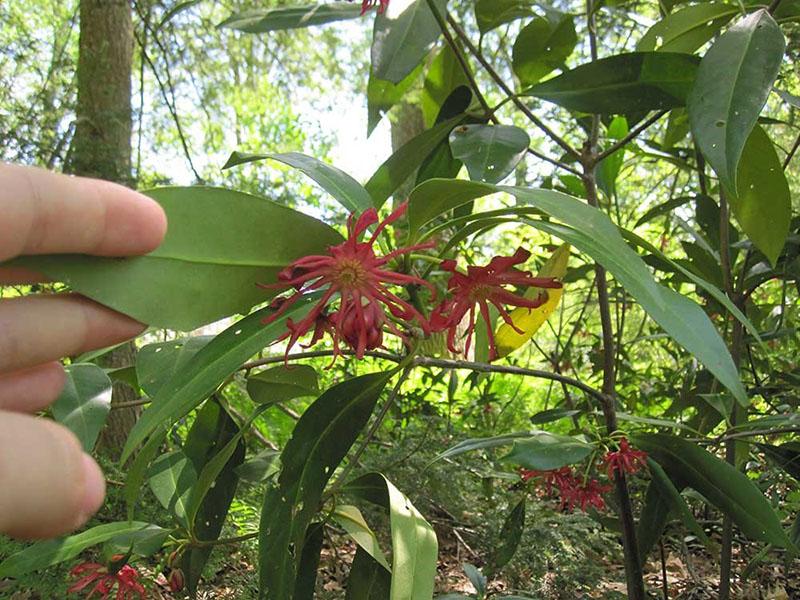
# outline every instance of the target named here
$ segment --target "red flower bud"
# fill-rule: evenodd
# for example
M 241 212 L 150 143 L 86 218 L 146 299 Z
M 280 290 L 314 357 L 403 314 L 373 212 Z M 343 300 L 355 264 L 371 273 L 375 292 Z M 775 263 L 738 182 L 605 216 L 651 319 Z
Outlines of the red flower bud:
M 184 588 L 185 582 L 184 575 L 182 570 L 178 568 L 179 569 L 172 569 L 168 577 L 168 583 L 170 591 L 174 593 L 180 592 Z

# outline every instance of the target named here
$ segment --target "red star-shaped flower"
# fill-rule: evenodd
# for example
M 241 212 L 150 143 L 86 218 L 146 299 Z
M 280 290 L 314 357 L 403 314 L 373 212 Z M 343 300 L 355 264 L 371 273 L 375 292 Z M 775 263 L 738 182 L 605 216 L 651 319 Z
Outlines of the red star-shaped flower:
M 329 247 L 327 255 L 311 255 L 296 260 L 279 273 L 279 284 L 263 286 L 267 288 L 292 288 L 296 291 L 288 298 L 272 303 L 277 310 L 263 322 L 269 324 L 278 318 L 304 294 L 321 291 L 322 297 L 302 321 L 287 320 L 287 332 L 277 340 L 289 339 L 287 354 L 300 337 L 313 330 L 312 344 L 317 342 L 327 332 L 333 339 L 334 357 L 340 354 L 340 343 L 343 339 L 354 351 L 358 358 L 362 358 L 365 352 L 382 346 L 384 328 L 404 340 L 405 336 L 386 314 L 385 309 L 395 318 L 407 323 L 415 320 L 426 334 L 429 330 L 428 322 L 416 308 L 390 291 L 389 285 L 422 285 L 433 289 L 428 283 L 414 276 L 395 272 L 385 268 L 390 261 L 403 254 L 432 247 L 432 243 L 400 248 L 383 256 L 376 255 L 373 245 L 386 226 L 400 218 L 408 208 L 405 202 L 383 221 L 379 223 L 376 209 L 369 209 L 356 220 L 352 214 L 348 221 L 348 240 L 338 245 Z M 378 223 L 368 241 L 358 241 L 369 226 Z M 339 297 L 338 309 L 331 311 L 327 309 Z
M 361 15 L 364 15 L 367 11 L 376 6 L 378 6 L 378 13 L 380 14 L 384 13 L 389 4 L 389 0 L 362 0 L 362 4 Z
M 633 474 L 646 466 L 647 453 L 643 451 L 631 448 L 627 439 L 623 437 L 619 442 L 619 451 L 609 451 L 603 458 L 609 478 L 613 477 L 614 472 Z
M 116 588 L 115 600 L 142 600 L 146 598 L 146 592 L 139 580 L 139 573 L 131 566 L 126 564 L 114 572 L 110 572 L 108 567 L 99 563 L 85 562 L 74 567 L 70 572 L 71 577 L 79 577 L 78 581 L 68 588 L 67 593 L 71 594 L 83 591 L 88 591 L 87 600 L 94 598 L 101 600 L 108 600 L 112 591 Z M 113 557 L 112 561 L 120 559 L 122 557 Z
M 532 300 L 508 291 L 504 286 L 510 285 L 545 288 L 560 288 L 563 284 L 552 278 L 538 278 L 525 271 L 518 270 L 514 266 L 523 263 L 529 258 L 530 252 L 520 247 L 511 257 L 496 256 L 485 266 L 468 266 L 466 274 L 457 271 L 455 260 L 442 261 L 441 268 L 452 273 L 448 283 L 448 290 L 452 297 L 444 301 L 435 308 L 431 316 L 431 331 L 448 331 L 447 342 L 451 352 L 458 353 L 456 342 L 459 325 L 468 314 L 467 334 L 463 354 L 468 354 L 471 344 L 476 318 L 476 309 L 479 310 L 487 327 L 490 353 L 489 360 L 497 359 L 497 354 L 489 305 L 493 305 L 498 311 L 503 320 L 520 333 L 524 333 L 515 326 L 504 305 L 529 308 L 536 308 L 545 302 L 546 298 L 542 295 Z

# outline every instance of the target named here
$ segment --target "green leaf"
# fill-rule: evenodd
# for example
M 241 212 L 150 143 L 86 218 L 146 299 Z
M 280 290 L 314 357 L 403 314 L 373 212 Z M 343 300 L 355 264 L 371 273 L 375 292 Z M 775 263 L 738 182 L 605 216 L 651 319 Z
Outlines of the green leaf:
M 347 581 L 345 596 L 345 600 L 389 600 L 390 595 L 391 579 L 389 572 L 372 558 L 361 547 L 357 547 L 355 555 Z
M 578 40 L 574 25 L 574 21 L 571 16 L 561 14 L 557 20 L 552 20 L 541 17 L 535 18 L 521 30 L 514 44 L 512 54 L 512 63 L 513 69 L 523 88 L 534 84 L 553 71 L 562 67 L 573 52 Z
M 160 551 L 169 535 L 171 531 L 155 525 L 150 525 L 145 528 L 134 531 L 127 531 L 117 535 L 107 541 L 104 547 L 104 551 L 106 555 L 111 556 L 115 554 L 120 554 L 124 555 L 129 552 L 133 555 L 144 557 L 148 557 Z
M 753 243 L 769 260 L 774 268 L 789 233 L 791 217 L 791 198 L 789 185 L 776 151 L 768 135 L 760 126 L 755 125 L 744 147 L 737 172 L 738 194 L 728 193 L 728 199 L 736 220 Z
M 344 171 L 310 156 L 298 152 L 280 153 L 254 154 L 238 152 L 233 152 L 223 167 L 225 169 L 251 162 L 269 159 L 283 163 L 302 172 L 314 181 L 351 213 L 359 214 L 372 207 L 372 202 L 368 193 L 361 184 Z
M 186 367 L 189 361 L 206 345 L 210 342 L 213 336 L 195 336 L 160 343 L 150 344 L 141 348 L 136 355 L 136 370 L 137 378 L 142 389 L 148 396 L 154 397 L 162 386 L 179 371 Z
M 315 395 L 319 393 L 317 374 L 313 367 L 306 365 L 293 365 L 270 368 L 252 375 L 247 379 L 247 390 L 250 397 L 256 403 L 265 404 L 280 403 L 296 398 Z
M 676 108 L 670 111 L 667 125 L 661 145 L 661 150 L 667 152 L 673 149 L 676 145 L 684 140 L 690 131 L 690 127 L 688 114 L 685 108 Z
M 381 548 L 378 540 L 375 534 L 366 522 L 358 507 L 347 505 L 341 505 L 336 507 L 332 515 L 334 520 L 342 526 L 351 538 L 365 551 L 382 566 L 388 571 L 392 571 Z
M 482 35 L 502 25 L 513 21 L 517 19 L 535 15 L 530 5 L 534 4 L 532 0 L 476 0 L 475 5 L 475 13 L 477 24 Z
M 463 182 L 453 186 L 452 179 L 432 179 L 424 182 L 415 188 L 409 196 L 407 214 L 410 238 L 414 239 L 421 228 L 439 216 L 462 205 L 466 204 L 487 193 L 484 185 L 478 182 Z
M 486 591 L 487 579 L 480 571 L 478 568 L 470 563 L 464 563 L 462 566 L 463 571 L 476 590 L 478 598 L 484 598 Z
M 520 439 L 528 438 L 536 433 L 525 431 L 484 438 L 477 438 L 465 440 L 459 443 L 438 455 L 430 462 L 432 463 L 441 460 L 451 458 L 467 452 L 484 449 L 494 448 L 511 444 Z
M 324 524 L 319 522 L 310 524 L 307 529 L 300 558 L 294 592 L 292 600 L 314 600 L 316 583 L 323 542 Z
M 414 87 L 421 75 L 424 65 L 422 63 L 400 82 L 396 84 L 391 82 L 379 79 L 371 72 L 369 78 L 367 89 L 368 115 L 368 124 L 367 135 L 371 135 L 383 116 L 395 105 L 400 102 L 407 93 Z
M 376 16 L 371 53 L 372 72 L 376 78 L 398 84 L 421 63 L 440 36 L 441 32 L 426 0 L 392 0 L 385 12 Z M 446 0 L 433 0 L 441 14 L 446 13 Z
M 642 564 L 644 564 L 651 550 L 661 537 L 668 521 L 671 505 L 670 501 L 663 492 L 661 486 L 652 478 L 647 488 L 637 530 L 638 553 Z
M 167 428 L 162 427 L 149 438 L 136 455 L 132 463 L 128 468 L 123 493 L 126 504 L 127 516 L 129 520 L 133 520 L 135 511 L 136 503 L 139 497 L 147 472 L 149 466 L 161 449 L 166 434 Z
M 291 29 L 302 28 L 337 21 L 358 18 L 361 12 L 360 6 L 351 4 L 335 3 L 327 4 L 255 9 L 241 13 L 233 14 L 217 26 L 221 28 L 228 28 L 250 33 L 261 33 Z
M 638 220 L 634 226 L 634 228 L 638 228 L 643 224 L 648 222 L 659 216 L 672 214 L 671 213 L 674 209 L 684 205 L 694 200 L 694 196 L 680 196 L 671 199 L 650 209 L 643 215 Z
M 683 106 L 692 87 L 697 69 L 698 58 L 687 54 L 660 52 L 637 52 L 613 56 L 579 66 L 556 77 L 527 89 L 522 93 L 547 100 L 570 110 L 593 114 L 627 114 L 666 109 Z
M 262 321 L 274 311 L 268 308 L 260 310 L 237 322 L 217 336 L 197 353 L 185 367 L 161 387 L 152 404 L 142 414 L 129 434 L 120 461 L 124 463 L 136 447 L 155 431 L 173 423 L 193 409 L 214 392 L 219 385 L 248 359 L 268 345 L 284 333 L 287 318 L 299 319 L 309 310 L 312 299 L 300 300 L 280 318 L 266 326 Z
M 367 422 L 382 390 L 394 371 L 386 373 L 375 373 L 347 380 L 327 390 L 303 413 L 281 455 L 282 468 L 277 485 L 266 492 L 262 514 L 259 539 L 260 597 L 269 600 L 291 600 L 297 572 L 297 561 L 301 553 L 306 529 L 318 511 L 325 486 Z
M 534 415 L 530 419 L 531 423 L 535 425 L 539 425 L 582 414 L 583 410 L 563 408 L 555 408 L 541 411 Z
M 192 488 L 197 481 L 197 473 L 192 463 L 183 451 L 178 450 L 162 455 L 155 460 L 148 471 L 148 483 L 152 491 L 163 507 L 170 511 L 183 525 L 187 526 L 187 505 Z
M 421 95 L 420 102 L 426 125 L 430 126 L 434 125 L 440 110 L 453 91 L 461 86 L 469 86 L 469 82 L 454 52 L 449 44 L 445 44 L 432 61 L 425 78 Z
M 496 183 L 500 181 L 513 171 L 518 162 L 522 159 L 530 143 L 530 138 L 524 130 L 514 126 L 502 125 L 462 125 L 457 127 L 450 133 L 449 142 L 454 157 L 462 161 L 466 167 L 472 180 Z
M 389 509 L 392 543 L 392 574 L 390 600 L 420 600 L 432 598 L 437 565 L 438 543 L 434 530 L 430 525 L 405 496 L 389 481 L 380 473 L 369 473 L 348 484 L 345 489 L 369 501 Z
M 64 388 L 52 407 L 53 417 L 76 435 L 86 452 L 91 451 L 110 411 L 112 390 L 112 382 L 102 368 L 90 363 L 68 365 L 65 369 L 66 381 Z
M 253 483 L 259 483 L 266 480 L 269 476 L 279 471 L 276 460 L 281 452 L 270 448 L 266 448 L 236 468 L 236 472 L 242 480 Z
M 748 398 L 726 346 L 706 314 L 695 302 L 657 283 L 643 260 L 626 244 L 615 225 L 599 210 L 575 198 L 556 191 L 499 186 L 455 180 L 431 180 L 420 185 L 410 194 L 409 219 L 416 209 L 413 205 L 430 196 L 430 190 L 436 189 L 440 193 L 447 191 L 447 197 L 465 201 L 500 191 L 506 192 L 516 197 L 519 203 L 535 207 L 553 218 L 566 223 L 566 227 L 552 222 L 522 218 L 525 223 L 556 236 L 591 256 L 606 268 L 657 323 L 677 342 L 692 354 L 709 369 L 744 407 L 749 403 Z M 426 209 L 426 219 L 436 217 L 436 211 L 453 208 L 444 200 L 434 208 Z
M 747 140 L 767 99 L 780 67 L 785 47 L 785 40 L 778 26 L 766 11 L 760 10 L 742 19 L 718 38 L 703 58 L 697 73 L 697 79 L 687 104 L 692 131 L 698 146 L 724 185 L 734 194 L 738 193 L 736 175 L 740 159 Z
M 512 450 L 501 459 L 526 468 L 543 471 L 557 469 L 564 466 L 581 462 L 591 454 L 593 449 L 592 445 L 572 437 L 559 435 L 543 431 L 532 432 L 531 438 L 515 440 Z
M 525 523 L 525 519 L 526 499 L 523 497 L 512 509 L 505 519 L 501 529 L 499 537 L 492 554 L 489 564 L 490 566 L 489 573 L 493 575 L 505 566 L 513 557 L 521 541 Z
M 124 533 L 131 533 L 154 527 L 146 522 L 122 522 L 103 524 L 66 538 L 37 542 L 14 554 L 0 562 L 0 578 L 17 577 L 30 573 L 44 570 L 48 567 L 71 559 L 78 555 L 85 549 L 104 542 Z
M 758 448 L 762 450 L 768 459 L 775 464 L 796 480 L 800 481 L 800 447 L 797 442 L 787 442 L 779 446 L 761 443 L 757 444 Z
M 659 51 L 693 53 L 715 35 L 723 25 L 740 12 L 740 8 L 735 5 L 722 2 L 703 2 L 703 3 L 686 7 L 666 16 L 651 27 L 641 39 L 637 45 L 637 51 Z
M 375 172 L 365 186 L 372 199 L 374 206 L 380 208 L 385 202 L 414 172 L 428 155 L 438 146 L 441 141 L 446 139 L 453 128 L 463 120 L 463 114 L 441 123 L 411 139 L 390 156 Z
M 791 549 L 792 545 L 781 525 L 780 520 L 764 495 L 748 477 L 733 466 L 685 439 L 665 434 L 634 434 L 630 437 L 635 445 L 646 452 L 671 476 L 681 481 L 701 494 L 736 523 L 747 537 L 770 543 L 778 547 Z
M 275 282 L 279 271 L 296 258 L 318 253 L 343 239 L 333 229 L 311 217 L 258 197 L 219 188 L 195 187 L 174 187 L 155 190 L 147 193 L 163 206 L 169 221 L 169 230 L 163 243 L 157 250 L 145 256 L 125 259 L 74 255 L 26 257 L 15 262 L 47 275 L 50 279 L 67 283 L 73 290 L 142 322 L 170 329 L 191 330 L 235 313 L 246 314 L 253 305 L 267 301 L 275 292 L 262 289 L 257 284 Z

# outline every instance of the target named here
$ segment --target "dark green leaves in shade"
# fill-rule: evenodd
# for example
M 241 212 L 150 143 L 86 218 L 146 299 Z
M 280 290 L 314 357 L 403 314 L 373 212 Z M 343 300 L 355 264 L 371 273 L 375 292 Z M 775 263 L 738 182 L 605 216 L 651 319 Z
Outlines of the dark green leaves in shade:
M 475 14 L 477 22 L 481 35 L 504 24 L 511 22 L 517 19 L 534 15 L 532 8 L 533 0 L 476 0 L 475 5 Z
M 522 93 L 547 100 L 570 110 L 594 114 L 631 114 L 683 106 L 694 82 L 698 59 L 692 55 L 662 52 L 638 52 L 613 56 L 579 66 L 556 77 L 528 88 Z
M 277 161 L 299 170 L 317 183 L 329 194 L 350 212 L 360 214 L 372 206 L 370 196 L 360 183 L 354 179 L 348 174 L 335 167 L 310 156 L 296 152 L 272 154 L 254 154 L 233 152 L 223 167 L 225 169 L 251 162 L 268 159 Z
M 779 518 L 764 495 L 748 477 L 733 466 L 685 439 L 665 434 L 636 434 L 631 437 L 634 444 L 639 448 L 646 451 L 664 470 L 670 477 L 681 482 L 702 494 L 705 498 L 733 520 L 748 537 L 784 548 L 791 548 L 792 545 L 783 529 Z
M 785 47 L 785 40 L 779 27 L 766 11 L 760 10 L 742 19 L 719 37 L 703 58 L 697 73 L 697 79 L 687 104 L 692 131 L 698 146 L 726 188 L 734 194 L 738 193 L 736 174 L 745 145 L 765 103 L 779 70 Z
M 738 193 L 729 192 L 728 199 L 736 220 L 753 243 L 769 260 L 774 268 L 788 235 L 791 218 L 791 199 L 789 185 L 776 151 L 768 135 L 760 126 L 756 125 L 751 132 L 743 150 L 737 173 Z
M 370 136 L 373 131 L 385 114 L 407 94 L 416 83 L 421 75 L 424 65 L 421 64 L 398 84 L 376 78 L 371 71 L 367 87 L 368 117 L 368 125 L 367 132 Z
M 550 221 L 525 219 L 526 223 L 570 243 L 581 251 L 585 252 L 609 270 L 624 288 L 665 331 L 709 369 L 743 406 L 748 405 L 748 398 L 726 346 L 706 314 L 695 302 L 656 282 L 644 261 L 625 242 L 617 228 L 602 212 L 573 197 L 551 190 L 515 188 L 454 180 L 431 180 L 420 185 L 410 195 L 409 216 L 425 212 L 418 222 L 425 222 L 467 201 L 500 191 L 506 192 L 516 197 L 520 204 L 535 207 L 565 225 L 560 225 Z
M 397 150 L 382 164 L 365 185 L 372 199 L 374 206 L 380 208 L 391 195 L 409 178 L 425 159 L 442 141 L 446 139 L 453 128 L 462 120 L 463 116 L 459 115 L 441 123 L 413 138 Z
M 90 363 L 69 365 L 65 368 L 66 380 L 63 390 L 51 408 L 53 417 L 75 434 L 86 452 L 91 451 L 110 411 L 112 390 L 112 382 L 102 368 Z
M 218 27 L 230 28 L 249 33 L 262 33 L 290 29 L 303 28 L 342 20 L 359 18 L 361 10 L 360 4 L 337 3 L 257 9 L 231 15 L 225 20 Z
M 450 133 L 449 141 L 453 156 L 464 163 L 472 180 L 497 183 L 506 177 L 523 157 L 530 143 L 530 138 L 524 130 L 514 126 L 504 125 L 460 125 Z
M 182 525 L 187 526 L 186 515 L 186 508 L 191 490 L 197 481 L 197 472 L 192 463 L 183 451 L 177 450 L 160 456 L 153 462 L 148 473 L 148 482 L 152 491 L 161 504 L 175 516 Z
M 287 318 L 299 319 L 309 308 L 309 301 L 300 301 L 276 321 L 266 326 L 262 321 L 273 312 L 270 308 L 260 310 L 237 322 L 217 336 L 199 351 L 191 361 L 160 388 L 152 403 L 142 414 L 129 434 L 121 459 L 122 463 L 126 461 L 136 447 L 157 430 L 163 431 L 210 396 L 223 381 L 240 367 L 244 362 L 271 343 L 285 332 Z
M 0 578 L 19 577 L 25 574 L 42 570 L 48 567 L 73 558 L 87 548 L 103 543 L 119 535 L 137 532 L 155 527 L 145 522 L 121 522 L 104 524 L 94 527 L 75 535 L 59 539 L 37 542 L 14 554 L 0 562 Z
M 559 13 L 557 18 L 551 20 L 543 17 L 536 17 L 521 30 L 514 44 L 512 54 L 512 67 L 523 88 L 537 83 L 545 76 L 557 69 L 561 68 L 572 53 L 578 40 L 574 25 L 573 17 Z
M 460 86 L 468 86 L 469 82 L 450 45 L 444 45 L 432 61 L 424 80 L 420 103 L 426 125 L 430 126 L 434 125 L 440 110 L 447 99 L 454 90 Z
M 659 483 L 652 478 L 645 494 L 644 502 L 638 523 L 637 534 L 638 551 L 641 563 L 644 564 L 651 550 L 661 537 L 668 521 L 671 508 L 670 499 L 664 494 Z
M 274 282 L 279 271 L 296 258 L 322 252 L 329 246 L 341 242 L 341 236 L 328 226 L 313 218 L 261 198 L 220 188 L 200 187 L 170 187 L 147 192 L 164 207 L 170 227 L 162 245 L 149 255 L 126 259 L 73 255 L 27 257 L 16 262 L 69 285 L 73 290 L 142 322 L 159 327 L 181 330 L 190 330 L 237 313 L 246 314 L 253 305 L 266 301 L 274 293 L 260 288 L 257 284 Z
M 555 434 L 543 431 L 533 432 L 529 438 L 515 440 L 511 451 L 502 459 L 528 469 L 541 470 L 551 470 L 582 461 L 590 455 L 593 449 L 592 445 L 572 437 Z
M 391 574 L 377 562 L 362 548 L 358 546 L 349 574 L 346 587 L 345 600 L 390 600 Z
M 347 380 L 327 390 L 303 413 L 281 455 L 282 468 L 276 486 L 267 490 L 262 511 L 259 539 L 259 566 L 261 598 L 268 600 L 290 600 L 293 596 L 298 567 L 307 527 L 317 513 L 325 486 L 367 422 L 384 386 L 393 372 L 366 375 Z
M 384 14 L 379 14 L 375 21 L 371 54 L 372 74 L 378 79 L 398 84 L 421 63 L 441 34 L 438 24 L 428 5 L 428 0 L 392 0 Z M 446 0 L 434 0 L 436 6 L 443 15 L 446 9 Z
M 511 510 L 504 521 L 495 547 L 489 562 L 489 573 L 494 574 L 505 566 L 513 557 L 517 550 L 523 534 L 525 523 L 525 515 L 526 501 L 524 496 Z
M 685 7 L 664 17 L 650 28 L 640 40 L 636 47 L 638 51 L 652 51 L 693 53 L 711 39 L 719 30 L 722 26 L 740 12 L 740 8 L 734 4 L 711 1 Z
M 764 452 L 767 458 L 787 473 L 798 481 L 800 481 L 800 443 L 796 442 L 787 442 L 778 446 L 769 444 L 758 444 L 758 448 Z
M 247 387 L 248 393 L 253 401 L 260 404 L 268 404 L 284 402 L 296 398 L 315 395 L 319 393 L 317 373 L 313 368 L 307 365 L 292 365 L 275 367 L 259 372 L 250 376 L 247 381 Z
M 155 396 L 164 383 L 185 367 L 198 351 L 210 342 L 212 336 L 197 336 L 177 339 L 167 342 L 151 344 L 141 348 L 136 355 L 136 370 L 138 382 L 145 394 L 151 397 Z
M 432 598 L 437 564 L 438 544 L 434 530 L 403 493 L 382 475 L 378 473 L 369 473 L 347 484 L 344 490 L 356 496 L 385 508 L 389 512 L 392 544 L 392 570 L 390 600 L 419 600 Z

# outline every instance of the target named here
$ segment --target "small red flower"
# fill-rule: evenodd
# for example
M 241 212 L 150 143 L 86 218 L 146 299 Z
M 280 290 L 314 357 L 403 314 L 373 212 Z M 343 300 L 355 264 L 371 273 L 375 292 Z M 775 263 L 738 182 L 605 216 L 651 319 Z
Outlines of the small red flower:
M 373 246 L 378 237 L 387 225 L 399 219 L 406 212 L 407 204 L 403 203 L 388 217 L 380 223 L 375 209 L 368 209 L 356 220 L 352 214 L 348 221 L 348 239 L 339 245 L 328 247 L 328 255 L 311 255 L 296 260 L 279 273 L 279 283 L 262 287 L 269 288 L 292 288 L 296 291 L 288 298 L 272 302 L 272 306 L 278 310 L 263 321 L 268 324 L 278 318 L 303 295 L 322 290 L 322 297 L 305 317 L 298 322 L 287 319 L 287 332 L 276 341 L 289 339 L 287 354 L 300 337 L 313 330 L 312 345 L 329 332 L 333 340 L 334 358 L 340 354 L 340 343 L 342 339 L 353 349 L 358 358 L 363 358 L 365 352 L 382 346 L 384 328 L 406 341 L 406 337 L 386 315 L 384 308 L 394 317 L 405 322 L 416 320 L 425 333 L 429 331 L 428 322 L 416 308 L 388 290 L 388 285 L 422 285 L 433 289 L 428 283 L 414 276 L 395 272 L 384 268 L 387 263 L 398 256 L 433 246 L 429 243 L 400 248 L 383 256 L 376 256 Z M 363 242 L 358 240 L 369 226 L 378 223 L 370 238 Z M 340 300 L 337 311 L 329 312 L 328 307 L 338 294 Z
M 173 568 L 170 572 L 168 578 L 168 585 L 171 592 L 177 593 L 183 590 L 185 582 L 184 575 L 182 570 L 178 568 Z
M 643 451 L 631 448 L 626 438 L 623 437 L 619 442 L 619 450 L 606 453 L 603 459 L 606 467 L 609 478 L 613 477 L 614 472 L 633 474 L 646 466 L 647 453 Z
M 444 261 L 441 265 L 443 269 L 452 273 L 448 283 L 448 291 L 452 294 L 452 298 L 446 300 L 434 309 L 431 318 L 431 329 L 436 332 L 448 330 L 447 342 L 449 350 L 457 354 L 456 339 L 459 325 L 468 314 L 467 335 L 464 350 L 465 355 L 469 353 L 476 317 L 476 307 L 480 312 L 487 326 L 490 351 L 489 360 L 497 359 L 497 354 L 489 308 L 489 303 L 495 307 L 504 321 L 520 333 L 524 333 L 514 325 L 504 305 L 509 305 L 528 308 L 535 308 L 545 303 L 545 298 L 541 295 L 533 301 L 506 290 L 503 286 L 510 285 L 545 288 L 561 288 L 562 284 L 552 278 L 536 278 L 526 271 L 517 270 L 514 266 L 523 263 L 529 258 L 530 252 L 520 247 L 511 257 L 495 257 L 485 266 L 468 266 L 466 275 L 457 271 L 455 261 L 451 260 Z
M 606 505 L 601 495 L 610 491 L 611 486 L 601 485 L 597 480 L 593 479 L 586 481 L 579 477 L 568 467 L 563 467 L 558 469 L 543 471 L 520 469 L 520 475 L 524 483 L 535 477 L 541 477 L 545 488 L 545 494 L 550 496 L 555 488 L 559 493 L 561 509 L 572 511 L 578 508 L 584 511 L 591 506 L 601 511 Z
M 389 4 L 389 0 L 362 0 L 362 6 L 361 15 L 363 15 L 369 10 L 377 5 L 378 7 L 378 13 L 380 14 L 384 13 Z
M 114 600 L 135 600 L 138 596 L 140 600 L 146 599 L 146 592 L 139 580 L 139 574 L 132 566 L 125 564 L 117 572 L 110 573 L 108 567 L 99 563 L 85 562 L 74 567 L 70 572 L 70 576 L 80 578 L 73 585 L 68 588 L 67 593 L 77 593 L 88 589 L 87 600 L 94 598 L 101 600 L 108 600 L 115 586 L 117 590 Z M 119 560 L 119 557 L 113 557 L 112 560 Z

